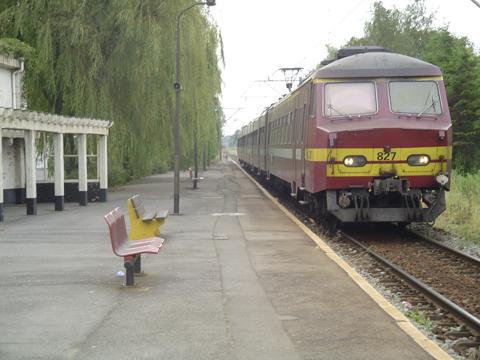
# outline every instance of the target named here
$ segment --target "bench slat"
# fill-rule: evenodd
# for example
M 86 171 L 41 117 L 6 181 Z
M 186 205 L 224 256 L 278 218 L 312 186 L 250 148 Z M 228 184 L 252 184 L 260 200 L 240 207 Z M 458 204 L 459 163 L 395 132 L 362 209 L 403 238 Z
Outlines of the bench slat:
M 150 253 L 157 254 L 161 248 L 156 246 L 150 245 L 145 245 L 141 246 L 131 247 L 127 244 L 123 244 L 125 245 L 117 249 L 117 254 L 122 257 L 136 255 L 144 253 Z
M 142 218 L 143 221 L 150 221 L 154 219 L 155 217 L 155 213 L 145 213 Z
M 151 245 L 156 246 L 160 248 L 163 244 L 165 240 L 163 238 L 157 237 L 151 237 L 153 238 L 149 238 L 142 240 L 140 240 L 130 241 L 130 247 L 133 248 L 137 247 L 138 246 Z
M 136 214 L 138 218 L 142 218 L 143 217 L 145 213 L 145 209 L 140 195 L 138 194 L 136 194 L 130 198 L 132 204 Z
M 169 211 L 167 210 L 157 210 L 155 217 L 155 219 L 159 219 L 159 220 L 161 219 L 162 220 L 167 218 L 169 214 Z

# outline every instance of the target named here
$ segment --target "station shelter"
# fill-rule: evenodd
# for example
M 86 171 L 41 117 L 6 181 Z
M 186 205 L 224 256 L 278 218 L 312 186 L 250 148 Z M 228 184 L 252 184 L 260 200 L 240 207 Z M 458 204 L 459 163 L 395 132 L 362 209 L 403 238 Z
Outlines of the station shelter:
M 0 224 L 4 221 L 6 204 L 26 204 L 26 215 L 36 215 L 38 202 L 54 202 L 56 211 L 63 211 L 65 201 L 77 201 L 84 207 L 90 201 L 106 201 L 108 185 L 107 140 L 109 130 L 113 122 L 104 120 L 70 117 L 52 114 L 28 111 L 23 95 L 24 64 L 22 60 L 0 54 Z M 64 136 L 69 135 L 75 139 L 77 154 L 64 154 Z M 74 157 L 76 179 L 65 179 L 65 160 Z M 96 160 L 96 175 L 94 179 L 88 179 L 88 168 L 89 160 Z M 96 153 L 87 154 L 87 136 L 90 143 L 96 140 Z M 42 142 L 43 146 L 37 146 L 46 136 L 53 141 Z M 46 152 L 51 155 L 44 156 Z

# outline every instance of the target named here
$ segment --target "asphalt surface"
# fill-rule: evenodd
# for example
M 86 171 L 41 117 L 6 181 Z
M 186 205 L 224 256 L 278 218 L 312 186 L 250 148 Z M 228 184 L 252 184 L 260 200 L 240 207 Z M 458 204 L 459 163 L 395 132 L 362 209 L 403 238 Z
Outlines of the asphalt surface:
M 147 255 L 142 258 L 145 276 L 136 277 L 136 288 L 125 288 L 116 273 L 123 269 L 123 261 L 112 253 L 103 215 L 118 205 L 126 215 L 126 199 L 137 192 L 143 196 L 147 210 L 152 207 L 173 210 L 173 182 L 171 174 L 152 176 L 110 192 L 108 203 L 90 203 L 86 208 L 67 203 L 65 212 L 53 212 L 53 204 L 39 204 L 37 216 L 25 216 L 25 206 L 7 206 L 5 210 L 6 221 L 0 230 L 0 256 L 3 262 L 0 277 L 0 359 L 276 359 L 432 359 L 416 343 L 398 328 L 393 319 L 385 313 L 336 265 L 330 260 L 231 163 L 222 163 L 209 168 L 196 191 L 186 177 L 182 177 L 180 209 L 183 215 L 169 217 L 161 230 L 166 242 L 159 255 Z

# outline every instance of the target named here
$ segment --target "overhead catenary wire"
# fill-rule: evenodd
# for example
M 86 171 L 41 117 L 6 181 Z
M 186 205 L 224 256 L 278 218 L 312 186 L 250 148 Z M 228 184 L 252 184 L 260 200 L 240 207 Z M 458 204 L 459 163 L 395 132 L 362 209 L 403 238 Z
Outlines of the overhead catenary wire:
M 472 2 L 480 8 L 480 2 L 479 2 L 476 0 L 471 0 Z
M 285 82 L 285 80 L 275 80 L 271 81 L 270 78 L 274 76 L 280 69 L 276 69 L 271 75 L 267 77 L 267 80 L 253 80 L 247 87 L 240 97 L 244 100 L 242 104 L 243 109 L 237 110 L 231 115 L 227 118 L 225 122 L 229 121 L 241 111 L 251 107 L 247 105 L 247 98 L 258 98 L 253 96 L 246 96 L 247 93 L 252 90 L 255 84 L 260 83 L 266 84 L 269 88 L 275 91 L 278 95 L 283 96 L 279 91 L 269 84 L 271 82 Z M 335 24 L 330 30 L 327 34 L 327 40 L 322 41 L 314 45 L 311 49 L 317 49 L 320 45 L 324 45 L 328 44 L 331 36 L 338 28 L 341 25 L 361 6 L 368 0 L 359 0 L 345 15 L 340 21 Z M 298 64 L 304 66 L 311 55 L 310 54 L 303 57 Z M 271 96 L 271 98 L 277 100 L 277 96 Z M 270 98 L 267 95 L 266 98 Z
M 368 0 L 360 0 L 359 2 L 348 11 L 342 19 L 333 26 L 327 34 L 326 37 L 328 39 L 319 42 L 312 46 L 311 49 L 317 49 L 320 45 L 324 45 L 324 46 L 330 43 L 330 39 L 332 34 L 337 30 L 339 26 L 343 24 L 361 5 L 367 1 Z M 306 64 L 306 60 L 308 60 L 311 55 L 311 54 L 305 56 L 297 63 L 303 66 Z
M 265 81 L 261 80 L 252 80 L 251 82 L 241 94 L 238 98 L 243 99 L 241 106 L 237 106 L 232 108 L 223 108 L 224 110 L 227 109 L 235 110 L 225 121 L 225 123 L 232 120 L 240 111 L 244 110 L 249 107 L 247 104 L 247 98 L 258 98 L 258 96 L 247 96 L 247 95 L 257 83 L 262 83 L 266 85 L 277 93 L 276 95 L 268 96 L 262 96 L 262 98 L 268 98 L 277 99 L 279 95 L 284 96 L 279 91 L 275 89 Z M 274 70 L 267 78 L 268 79 L 276 75 L 278 69 Z M 281 81 L 284 82 L 284 80 Z
M 348 19 L 361 5 L 368 0 L 360 0 L 356 5 L 352 7 L 350 11 L 348 11 L 342 19 L 338 22 L 336 24 L 327 34 L 327 41 L 320 42 L 313 46 L 313 48 L 317 48 L 321 45 L 328 43 L 328 40 L 335 30 Z M 269 82 L 285 82 L 285 80 L 270 80 L 270 77 L 273 77 L 280 69 L 276 69 L 271 75 L 267 77 L 267 80 L 254 80 L 247 88 L 244 92 L 241 97 L 243 97 L 252 87 L 256 82 L 263 82 L 267 84 Z M 304 65 L 306 60 L 310 57 L 308 56 L 303 57 L 299 64 Z

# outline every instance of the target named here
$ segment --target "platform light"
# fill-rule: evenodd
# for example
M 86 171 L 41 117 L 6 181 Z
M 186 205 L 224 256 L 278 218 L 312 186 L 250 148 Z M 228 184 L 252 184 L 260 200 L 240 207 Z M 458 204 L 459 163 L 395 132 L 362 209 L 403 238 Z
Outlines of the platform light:
M 429 164 L 430 162 L 430 158 L 428 155 L 422 154 L 413 154 L 415 155 L 410 155 L 407 159 L 407 163 L 411 166 L 425 166 Z
M 210 6 L 216 6 L 216 0 L 206 0 L 206 2 L 196 2 L 185 8 L 177 15 L 176 24 L 176 35 L 175 80 L 173 87 L 175 94 L 175 111 L 174 134 L 174 209 L 173 214 L 179 214 L 180 210 L 179 206 L 180 200 L 180 169 L 181 151 L 180 128 L 180 121 L 181 105 L 180 96 L 183 88 L 180 79 L 180 43 L 181 35 L 180 33 L 181 29 L 180 25 L 182 16 L 191 9 L 197 6 L 205 5 Z
M 360 167 L 364 166 L 367 162 L 366 158 L 363 156 L 348 156 L 344 158 L 343 162 L 345 166 L 350 167 Z

